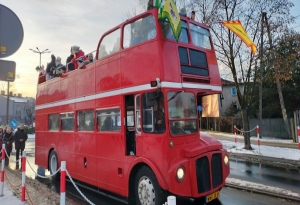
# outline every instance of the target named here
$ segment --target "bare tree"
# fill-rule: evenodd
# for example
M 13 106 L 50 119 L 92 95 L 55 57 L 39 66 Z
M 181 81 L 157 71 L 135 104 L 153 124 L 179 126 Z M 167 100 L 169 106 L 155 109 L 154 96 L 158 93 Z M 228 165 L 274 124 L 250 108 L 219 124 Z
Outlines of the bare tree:
M 8 82 L 4 81 L 0 81 L 0 89 L 1 91 L 5 91 L 6 95 L 7 93 L 7 88 Z M 14 92 L 15 85 L 14 82 L 9 82 L 9 90 L 12 92 Z
M 267 12 L 272 23 L 271 32 L 278 35 L 288 24 L 292 22 L 292 18 L 289 13 L 290 7 L 294 5 L 287 0 L 267 0 L 263 1 L 257 0 L 202 0 L 198 1 L 194 1 L 188 6 L 194 7 L 198 15 L 202 21 L 210 25 L 219 62 L 221 67 L 225 67 L 230 69 L 235 86 L 237 90 L 237 96 L 243 121 L 243 130 L 250 130 L 249 125 L 248 110 L 254 98 L 254 89 L 258 78 L 260 78 L 257 71 L 260 65 L 260 62 L 257 54 L 253 54 L 246 48 L 238 37 L 230 31 L 218 23 L 221 21 L 225 21 L 240 20 L 248 34 L 257 45 L 260 45 L 260 19 L 262 11 Z M 245 149 L 252 149 L 250 142 L 250 134 L 246 132 L 244 140 Z M 242 91 L 239 85 L 239 79 L 242 79 L 244 86 Z

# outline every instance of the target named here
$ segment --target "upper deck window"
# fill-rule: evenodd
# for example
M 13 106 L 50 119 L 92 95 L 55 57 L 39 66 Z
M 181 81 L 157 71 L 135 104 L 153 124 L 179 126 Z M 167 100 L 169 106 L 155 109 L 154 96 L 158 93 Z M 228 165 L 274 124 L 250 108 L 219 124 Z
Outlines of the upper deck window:
M 100 59 L 117 52 L 120 48 L 120 29 L 118 29 L 107 35 L 103 38 L 99 47 L 98 54 L 98 59 Z
M 211 49 L 210 39 L 210 35 L 208 30 L 196 25 L 191 23 L 190 26 L 192 40 L 194 44 L 194 45 L 208 49 Z
M 164 37 L 168 39 L 175 40 L 174 34 L 173 33 L 169 22 L 167 21 L 161 21 L 161 26 L 163 33 Z M 188 43 L 188 33 L 187 22 L 182 20 L 181 19 L 182 29 L 178 42 Z
M 148 16 L 140 19 L 136 21 L 126 25 L 124 28 L 124 34 L 123 47 L 126 48 L 130 47 L 143 42 L 156 38 L 156 32 L 157 34 L 154 16 L 150 15 Z

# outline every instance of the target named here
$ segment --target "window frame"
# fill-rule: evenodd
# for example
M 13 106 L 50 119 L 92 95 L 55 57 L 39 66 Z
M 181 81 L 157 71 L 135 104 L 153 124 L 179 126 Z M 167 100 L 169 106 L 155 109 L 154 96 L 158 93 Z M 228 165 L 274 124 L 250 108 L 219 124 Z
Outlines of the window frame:
M 94 132 L 95 130 L 95 113 L 96 113 L 94 109 L 95 108 L 91 108 L 89 109 L 85 109 L 77 110 L 76 113 L 76 120 L 75 118 L 76 122 L 76 131 L 81 132 Z M 84 112 L 85 111 L 93 111 L 93 119 L 92 117 L 94 125 L 92 130 L 79 130 L 79 125 L 80 127 L 79 122 L 79 114 L 80 112 Z
M 99 43 L 99 45 L 97 49 L 97 60 L 100 60 L 111 56 L 121 51 L 122 49 L 122 45 L 120 44 L 123 44 L 121 40 L 122 40 L 122 30 L 124 30 L 120 27 L 118 27 L 108 33 L 105 34 L 101 39 Z M 106 37 L 107 37 L 117 31 L 118 31 L 119 31 L 119 47 L 118 51 L 116 51 L 112 53 L 107 53 L 107 55 L 101 57 L 99 56 L 100 54 L 100 49 L 102 44 Z
M 60 130 L 60 113 L 51 113 L 53 114 L 48 114 L 48 131 L 53 132 L 59 132 Z M 58 127 L 57 125 L 57 130 L 51 130 L 50 127 L 49 120 L 51 115 L 57 115 L 58 116 L 57 119 L 57 123 Z
M 155 17 L 152 13 L 149 13 L 139 18 L 133 20 L 123 25 L 122 30 L 122 34 L 121 32 L 122 37 L 122 41 L 121 45 L 122 49 L 129 49 L 142 44 L 147 43 L 154 40 L 158 37 L 158 25 L 157 21 Z M 153 18 L 153 22 L 155 26 L 156 34 L 154 38 L 143 40 L 140 42 L 133 45 L 130 45 L 130 41 L 128 47 L 125 47 L 124 43 L 126 42 L 125 40 L 125 36 L 126 26 L 130 26 L 131 28 L 131 24 L 133 24 L 138 21 L 146 18 L 150 16 L 154 17 Z M 132 37 L 131 35 L 130 40 Z M 131 30 L 133 29 L 132 27 Z
M 75 127 L 76 125 L 75 120 L 75 116 L 76 116 L 74 111 L 70 111 L 72 112 L 67 112 L 59 113 L 59 117 L 60 121 L 59 119 L 60 125 L 60 131 L 65 132 L 73 132 L 77 129 Z M 64 114 L 73 114 L 73 130 L 63 130 L 62 124 L 62 120 L 61 115 L 63 115 Z
M 233 96 L 237 96 L 237 90 L 235 86 L 234 86 L 232 87 L 231 88 L 231 95 Z M 235 93 L 234 91 L 235 89 Z
M 100 108 L 96 109 L 95 112 L 96 123 L 95 124 L 96 128 L 95 131 L 99 133 L 121 133 L 122 129 L 122 114 L 121 109 L 118 105 L 118 107 L 114 107 Z M 109 110 L 115 110 L 113 109 L 117 109 L 119 110 L 120 122 L 120 129 L 118 130 L 112 130 L 114 131 L 108 130 L 101 130 L 99 129 L 98 118 L 98 111 Z M 117 121 L 116 123 L 118 123 Z M 100 126 L 101 128 L 101 125 Z

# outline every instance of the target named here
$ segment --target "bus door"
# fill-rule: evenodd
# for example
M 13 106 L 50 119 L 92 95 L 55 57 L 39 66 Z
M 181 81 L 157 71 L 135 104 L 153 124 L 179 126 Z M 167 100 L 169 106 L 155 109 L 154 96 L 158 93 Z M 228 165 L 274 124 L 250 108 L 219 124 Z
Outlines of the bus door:
M 136 117 L 135 104 L 135 95 L 128 95 L 126 96 L 125 97 L 125 120 L 124 118 L 125 123 L 126 141 L 126 155 L 136 155 L 136 137 L 137 135 L 136 130 L 136 126 L 137 126 L 135 122 Z

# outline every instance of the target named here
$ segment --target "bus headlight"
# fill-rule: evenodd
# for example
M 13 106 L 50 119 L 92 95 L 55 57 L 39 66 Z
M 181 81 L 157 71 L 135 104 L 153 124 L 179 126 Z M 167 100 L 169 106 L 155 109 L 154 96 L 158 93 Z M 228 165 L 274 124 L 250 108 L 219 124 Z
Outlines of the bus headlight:
M 181 166 L 179 167 L 178 168 L 176 173 L 177 179 L 180 183 L 181 182 L 184 180 L 185 174 L 185 170 L 183 166 Z
M 227 154 L 224 156 L 224 163 L 227 167 L 229 164 L 229 158 Z

